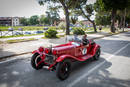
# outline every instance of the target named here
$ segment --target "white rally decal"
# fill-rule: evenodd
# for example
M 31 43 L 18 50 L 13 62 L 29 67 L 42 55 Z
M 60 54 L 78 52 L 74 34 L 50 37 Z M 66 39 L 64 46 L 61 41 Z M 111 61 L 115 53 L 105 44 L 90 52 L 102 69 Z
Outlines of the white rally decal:
M 82 53 L 83 55 L 87 54 L 87 49 L 85 48 L 83 48 Z

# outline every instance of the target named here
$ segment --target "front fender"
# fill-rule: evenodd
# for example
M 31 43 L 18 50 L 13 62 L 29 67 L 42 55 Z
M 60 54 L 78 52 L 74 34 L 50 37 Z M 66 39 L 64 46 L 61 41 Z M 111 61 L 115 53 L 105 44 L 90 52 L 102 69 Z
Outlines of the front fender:
M 40 56 L 43 61 L 45 57 L 45 53 L 40 52 L 39 50 L 36 50 L 31 53 L 33 54 L 38 53 Z
M 36 50 L 31 53 L 33 54 L 37 53 L 40 54 L 42 53 L 37 50 Z

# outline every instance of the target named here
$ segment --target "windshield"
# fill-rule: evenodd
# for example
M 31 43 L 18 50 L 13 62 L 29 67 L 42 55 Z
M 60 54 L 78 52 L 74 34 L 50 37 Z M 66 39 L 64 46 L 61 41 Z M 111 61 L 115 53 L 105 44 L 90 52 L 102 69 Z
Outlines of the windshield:
M 80 43 L 74 42 L 70 43 L 76 46 L 80 46 Z
M 80 38 L 77 36 L 69 36 L 66 38 L 70 41 L 81 42 L 81 38 Z

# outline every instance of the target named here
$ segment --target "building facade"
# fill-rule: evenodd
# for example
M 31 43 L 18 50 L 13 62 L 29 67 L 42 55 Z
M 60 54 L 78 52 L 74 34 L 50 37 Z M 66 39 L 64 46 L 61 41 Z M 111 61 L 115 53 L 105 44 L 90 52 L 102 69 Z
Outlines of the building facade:
M 20 24 L 20 17 L 0 17 L 0 25 L 5 26 L 19 26 Z

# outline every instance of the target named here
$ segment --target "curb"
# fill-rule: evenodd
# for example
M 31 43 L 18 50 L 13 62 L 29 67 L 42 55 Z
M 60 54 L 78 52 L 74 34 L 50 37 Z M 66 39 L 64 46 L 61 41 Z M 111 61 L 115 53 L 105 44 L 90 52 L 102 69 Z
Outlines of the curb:
M 13 57 L 26 54 L 33 53 L 31 52 L 23 52 L 25 53 L 14 54 L 6 56 L 1 57 L 0 60 L 1 61 L 2 61 L 9 58 L 9 57 Z
M 0 61 L 7 59 L 7 58 L 17 56 L 26 54 L 33 53 L 31 52 L 23 52 L 25 53 L 13 54 L 8 56 L 4 56 L 0 58 Z M 119 33 L 106 35 L 102 35 L 104 36 L 92 38 L 92 40 L 98 39 L 111 36 L 116 35 L 122 33 L 123 33 L 125 32 L 121 32 Z M 127 32 L 129 31 L 124 31 Z

